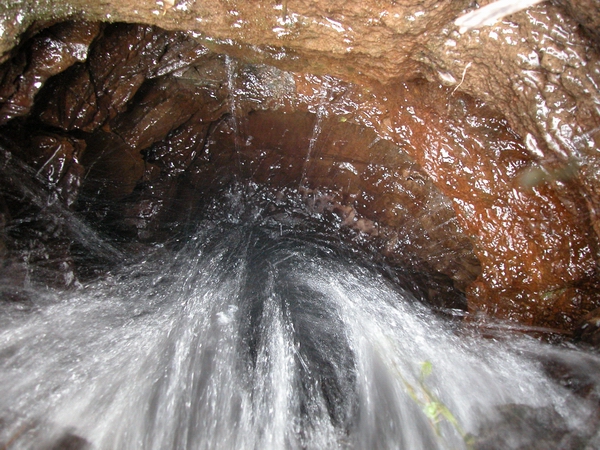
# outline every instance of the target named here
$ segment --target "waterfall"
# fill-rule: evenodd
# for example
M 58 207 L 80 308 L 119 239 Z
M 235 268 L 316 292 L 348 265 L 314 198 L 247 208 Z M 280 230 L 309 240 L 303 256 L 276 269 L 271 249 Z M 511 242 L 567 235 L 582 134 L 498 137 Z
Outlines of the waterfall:
M 434 313 L 386 276 L 378 266 L 335 243 L 276 227 L 261 227 L 213 220 L 202 222 L 195 234 L 179 245 L 155 245 L 144 254 L 105 275 L 68 290 L 38 288 L 27 302 L 3 302 L 0 312 L 0 443 L 6 448 L 189 449 L 315 449 L 338 448 L 371 449 L 554 448 L 597 448 L 600 441 L 595 425 L 600 376 L 600 357 L 570 346 L 550 346 L 530 337 L 497 333 L 492 338 Z M 550 372 L 547 367 L 561 367 L 589 391 L 587 397 Z

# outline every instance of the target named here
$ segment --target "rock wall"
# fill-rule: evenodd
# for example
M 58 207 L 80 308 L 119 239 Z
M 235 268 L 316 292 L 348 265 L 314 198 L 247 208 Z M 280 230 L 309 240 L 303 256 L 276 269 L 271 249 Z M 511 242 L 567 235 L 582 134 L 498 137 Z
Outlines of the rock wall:
M 137 197 L 125 207 L 106 206 L 103 219 L 136 207 L 138 211 L 129 222 L 138 232 L 153 228 L 147 217 L 156 205 L 147 199 L 171 195 L 182 186 L 170 182 L 198 162 L 186 140 L 221 135 L 217 142 L 238 152 L 243 146 L 248 167 L 256 165 L 262 147 L 281 149 L 282 143 L 263 143 L 258 147 L 231 142 L 231 126 L 223 114 L 231 105 L 231 89 L 237 83 L 256 86 L 243 92 L 257 94 L 237 101 L 235 112 L 250 137 L 259 135 L 252 113 L 279 131 L 289 129 L 268 111 L 284 111 L 295 115 L 294 127 L 305 120 L 308 133 L 325 124 L 335 133 L 357 135 L 373 133 L 363 144 L 381 139 L 389 143 L 375 153 L 356 146 L 335 150 L 342 138 L 320 145 L 319 159 L 334 150 L 342 153 L 334 162 L 354 166 L 357 174 L 332 181 L 331 165 L 309 167 L 316 172 L 306 179 L 305 154 L 285 163 L 296 167 L 292 184 L 328 193 L 328 210 L 360 232 L 378 236 L 380 247 L 396 255 L 406 250 L 397 234 L 410 222 L 396 212 L 411 199 L 402 195 L 409 183 L 431 186 L 419 198 L 430 198 L 419 207 L 421 238 L 436 243 L 414 245 L 409 254 L 454 280 L 455 285 L 467 292 L 470 311 L 573 332 L 580 320 L 593 318 L 600 301 L 597 292 L 600 168 L 598 161 L 600 78 L 595 9 L 586 10 L 575 4 L 544 2 L 489 26 L 460 33 L 453 20 L 469 10 L 469 1 L 348 1 L 284 1 L 280 3 L 233 1 L 211 2 L 52 2 L 4 6 L 1 12 L 3 56 L 0 114 L 4 134 L 19 142 L 30 120 L 53 129 L 26 142 L 42 170 L 49 170 L 48 155 L 63 155 L 62 175 L 53 184 L 84 184 L 83 193 L 101 195 L 121 206 L 126 198 Z M 147 23 L 185 32 L 167 32 L 148 26 L 99 25 L 95 20 Z M 429 211 L 431 203 L 447 205 L 440 216 L 453 225 L 439 228 Z M 266 170 L 252 175 L 279 188 L 286 187 Z M 81 21 L 44 27 L 67 17 Z M 63 187 L 66 204 L 76 203 L 65 193 L 78 191 Z M 189 153 L 173 158 L 174 145 Z M 451 250 L 461 257 L 445 258 L 439 255 Z M 382 182 L 391 172 L 397 184 Z M 21 35 L 23 44 L 10 50 Z M 395 151 L 403 156 L 386 160 Z M 361 160 L 360 171 L 352 163 Z

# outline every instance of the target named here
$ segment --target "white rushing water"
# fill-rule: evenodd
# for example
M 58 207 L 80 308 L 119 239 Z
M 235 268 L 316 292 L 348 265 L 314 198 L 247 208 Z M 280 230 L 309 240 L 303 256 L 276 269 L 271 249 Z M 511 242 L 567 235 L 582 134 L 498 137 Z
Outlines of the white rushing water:
M 342 256 L 327 246 L 253 228 L 230 228 L 211 224 L 177 251 L 158 247 L 139 262 L 66 293 L 41 289 L 30 303 L 4 303 L 0 309 L 0 444 L 7 448 L 187 449 L 384 448 L 420 449 L 499 448 L 596 448 L 600 441 L 594 428 L 595 406 L 546 375 L 543 360 L 578 371 L 576 379 L 589 386 L 587 398 L 598 397 L 599 357 L 571 348 L 550 347 L 526 336 L 492 340 L 458 328 L 437 317 L 376 271 Z

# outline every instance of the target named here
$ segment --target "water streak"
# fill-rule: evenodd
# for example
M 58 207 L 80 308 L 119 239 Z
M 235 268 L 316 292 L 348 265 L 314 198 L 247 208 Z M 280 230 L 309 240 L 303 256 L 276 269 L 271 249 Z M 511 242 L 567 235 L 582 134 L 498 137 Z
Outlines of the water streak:
M 319 104 L 316 112 L 316 116 L 305 159 L 303 165 L 299 188 L 308 187 L 306 186 L 307 180 L 307 173 L 310 167 L 311 159 L 314 155 L 315 149 L 323 128 L 323 121 L 327 114 L 326 104 L 329 93 L 329 83 L 324 83 L 319 93 Z
M 229 103 L 229 110 L 231 117 L 230 124 L 233 134 L 233 139 L 239 174 L 240 176 L 242 173 L 241 151 L 240 142 L 241 136 L 240 134 L 238 112 L 237 87 L 237 61 L 227 55 L 225 57 L 225 64 L 227 71 L 227 85 L 229 93 L 228 99 Z

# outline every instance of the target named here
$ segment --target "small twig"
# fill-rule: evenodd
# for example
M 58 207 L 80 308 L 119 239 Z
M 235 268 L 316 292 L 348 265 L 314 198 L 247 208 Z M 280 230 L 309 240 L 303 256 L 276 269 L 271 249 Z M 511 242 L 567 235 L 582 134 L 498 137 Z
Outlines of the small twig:
M 464 82 L 467 70 L 472 64 L 472 62 L 469 62 L 465 67 L 463 71 L 462 76 L 460 83 L 456 86 L 450 95 L 453 96 L 454 94 Z

